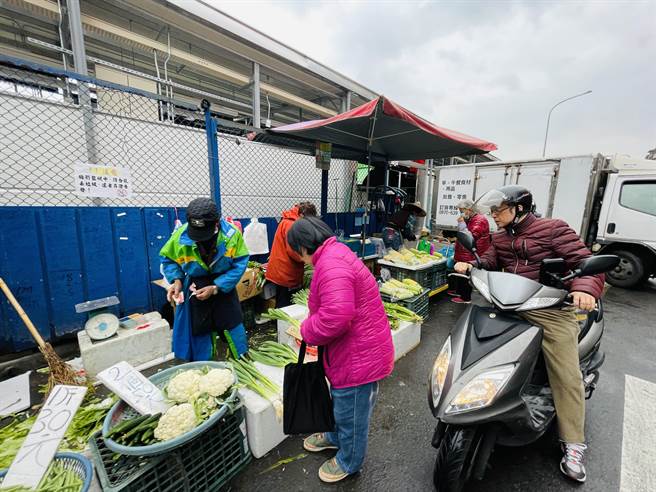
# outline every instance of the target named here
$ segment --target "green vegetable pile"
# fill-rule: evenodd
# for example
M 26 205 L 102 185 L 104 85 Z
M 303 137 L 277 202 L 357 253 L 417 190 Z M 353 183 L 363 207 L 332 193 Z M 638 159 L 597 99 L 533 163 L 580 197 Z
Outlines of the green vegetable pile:
M 309 288 L 312 279 L 313 273 L 313 267 L 310 265 L 305 264 L 307 265 L 304 265 L 303 288 Z
M 248 267 L 253 269 L 257 271 L 257 278 L 256 285 L 258 289 L 262 289 L 266 281 L 265 272 L 262 264 L 258 262 L 253 261 L 249 261 L 247 265 Z
M 83 451 L 91 435 L 101 429 L 104 419 L 116 398 L 108 398 L 104 400 L 94 397 L 90 397 L 85 399 L 75 415 L 59 447 L 59 451 Z M 0 429 L 0 469 L 8 468 L 11 464 L 36 419 L 36 415 L 23 414 L 14 415 L 9 424 Z
M 107 436 L 118 443 L 127 446 L 144 446 L 152 444 L 156 441 L 154 433 L 162 413 L 158 413 L 154 415 L 146 415 L 124 420 L 110 430 Z
M 249 349 L 248 357 L 254 361 L 263 364 L 276 367 L 283 367 L 290 363 L 295 363 L 299 358 L 292 348 L 286 345 L 271 341 L 264 341 L 259 347 Z
M 423 323 L 423 318 L 410 309 L 395 303 L 391 303 L 383 302 L 384 307 L 392 328 L 393 329 L 398 329 L 400 321 L 416 322 Z
M 83 479 L 65 463 L 55 459 L 50 465 L 46 474 L 43 478 L 35 492 L 77 492 L 81 490 L 83 485 Z M 0 482 L 0 492 L 34 492 L 34 489 L 22 486 L 2 487 Z
M 309 289 L 303 289 L 293 294 L 292 299 L 292 301 L 294 304 L 306 306 L 308 305 Z
M 386 294 L 392 298 L 392 300 L 401 300 L 408 299 L 421 294 L 424 290 L 422 286 L 413 280 L 409 279 L 405 279 L 402 281 L 392 279 L 382 284 L 380 289 L 381 293 Z

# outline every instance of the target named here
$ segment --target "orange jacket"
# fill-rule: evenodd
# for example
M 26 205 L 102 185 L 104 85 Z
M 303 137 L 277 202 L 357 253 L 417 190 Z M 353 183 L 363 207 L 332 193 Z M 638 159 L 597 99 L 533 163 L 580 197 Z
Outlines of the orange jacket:
M 301 286 L 303 279 L 304 265 L 300 257 L 289 245 L 287 241 L 287 233 L 296 220 L 300 218 L 297 206 L 282 213 L 282 217 L 275 234 L 266 273 L 266 279 L 278 285 L 291 288 Z

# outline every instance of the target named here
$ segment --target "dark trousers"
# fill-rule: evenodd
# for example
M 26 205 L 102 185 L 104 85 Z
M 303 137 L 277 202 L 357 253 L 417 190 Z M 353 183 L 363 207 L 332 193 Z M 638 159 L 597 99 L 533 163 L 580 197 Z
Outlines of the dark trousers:
M 276 284 L 276 308 L 282 308 L 288 306 L 292 304 L 292 295 L 298 291 L 298 288 L 290 288 L 282 286 Z
M 465 301 L 471 301 L 472 289 L 468 279 L 457 275 L 449 275 L 449 290 L 455 290 L 459 297 Z

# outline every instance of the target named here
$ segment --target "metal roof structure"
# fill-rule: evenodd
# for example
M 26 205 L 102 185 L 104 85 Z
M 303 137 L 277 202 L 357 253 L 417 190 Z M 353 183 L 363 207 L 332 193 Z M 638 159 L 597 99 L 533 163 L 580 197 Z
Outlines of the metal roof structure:
M 198 90 L 225 116 L 260 127 L 268 120 L 274 125 L 331 116 L 376 97 L 376 93 L 347 77 L 254 29 L 201 0 L 85 0 L 79 4 L 84 47 L 90 71 L 97 77 L 111 75 L 113 70 L 130 74 L 132 79 L 157 79 L 176 82 L 175 94 L 177 99 L 200 100 Z M 78 0 L 4 0 L 0 6 L 0 50 L 6 54 L 62 68 L 71 68 L 73 50 L 68 13 Z

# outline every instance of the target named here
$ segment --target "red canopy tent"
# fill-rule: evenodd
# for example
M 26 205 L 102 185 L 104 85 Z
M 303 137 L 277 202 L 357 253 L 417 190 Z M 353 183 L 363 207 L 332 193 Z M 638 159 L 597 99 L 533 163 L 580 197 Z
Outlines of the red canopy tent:
M 431 159 L 485 153 L 498 149 L 495 144 L 451 130 L 436 126 L 383 96 L 380 96 L 370 102 L 346 112 L 327 119 L 300 122 L 271 129 L 272 132 L 291 135 L 310 140 L 331 143 L 355 152 L 359 159 L 370 164 L 376 160 L 408 160 Z M 362 235 L 362 251 L 364 255 L 365 226 L 363 224 Z M 368 205 L 365 209 L 365 224 L 367 223 Z M 368 173 L 366 187 L 369 193 L 369 175 Z M 327 186 L 327 175 L 324 180 Z
M 495 144 L 451 130 L 439 127 L 423 119 L 382 95 L 370 102 L 346 112 L 327 119 L 300 122 L 271 129 L 273 132 L 293 135 L 308 139 L 331 143 L 362 152 L 363 159 L 371 155 L 389 160 L 408 160 L 438 158 L 485 153 L 498 149 Z

